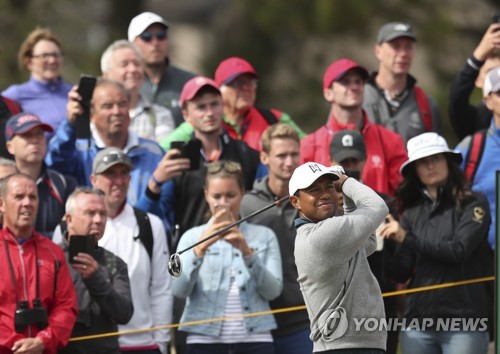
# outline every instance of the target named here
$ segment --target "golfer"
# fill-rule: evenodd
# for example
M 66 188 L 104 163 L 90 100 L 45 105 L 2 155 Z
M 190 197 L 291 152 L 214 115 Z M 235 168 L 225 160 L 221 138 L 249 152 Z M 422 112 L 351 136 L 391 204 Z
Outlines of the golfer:
M 358 326 L 368 319 L 374 319 L 380 323 L 384 318 L 384 306 L 379 286 L 369 267 L 366 257 L 376 250 L 375 230 L 389 213 L 384 201 L 370 188 L 345 175 L 341 166 L 327 167 L 315 162 L 309 162 L 298 167 L 294 172 L 289 182 L 290 203 L 299 211 L 299 218 L 294 221 L 297 232 L 295 244 L 295 259 L 298 271 L 298 279 L 306 304 L 311 325 L 311 339 L 314 343 L 314 353 L 384 353 L 386 344 L 386 332 L 384 328 L 373 330 L 373 327 Z M 335 183 L 343 193 L 344 207 L 344 216 L 337 216 L 337 195 Z

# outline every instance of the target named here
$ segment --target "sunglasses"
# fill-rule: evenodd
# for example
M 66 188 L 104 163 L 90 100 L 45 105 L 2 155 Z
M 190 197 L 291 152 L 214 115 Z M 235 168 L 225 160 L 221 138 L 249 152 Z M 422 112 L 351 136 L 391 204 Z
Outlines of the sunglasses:
M 212 162 L 207 164 L 207 172 L 210 174 L 216 174 L 222 171 L 223 170 L 228 173 L 233 174 L 240 173 L 241 171 L 241 167 L 239 163 L 231 161 L 218 161 L 216 162 Z
M 166 39 L 167 37 L 167 32 L 166 30 L 162 30 L 155 33 L 147 31 L 141 33 L 139 36 L 144 42 L 148 42 L 152 41 L 154 37 L 158 40 L 161 41 Z

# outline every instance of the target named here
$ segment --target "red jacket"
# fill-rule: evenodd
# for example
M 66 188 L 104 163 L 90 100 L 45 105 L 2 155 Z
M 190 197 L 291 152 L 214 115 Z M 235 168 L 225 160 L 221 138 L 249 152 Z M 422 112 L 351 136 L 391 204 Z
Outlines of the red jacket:
M 236 127 L 224 121 L 224 125 L 229 135 L 234 139 L 239 139 L 244 141 L 252 148 L 258 151 L 261 151 L 261 147 L 260 140 L 263 133 L 270 124 L 262 115 L 257 108 L 253 107 L 252 106 L 246 115 L 240 127 Z M 277 110 L 271 109 L 271 111 L 276 118 L 276 122 L 280 120 L 283 113 Z
M 69 340 L 77 315 L 77 305 L 75 292 L 63 251 L 60 247 L 33 230 L 32 237 L 20 245 L 6 227 L 0 231 L 0 353 L 11 353 L 11 349 L 16 341 L 29 337 L 39 337 L 45 344 L 44 354 L 55 354 L 57 350 L 65 346 Z M 28 300 L 31 309 L 33 300 L 36 296 L 37 283 L 36 278 L 36 267 L 38 263 L 39 277 L 40 298 L 44 307 L 48 310 L 48 326 L 41 331 L 37 325 L 28 325 L 24 333 L 16 333 L 14 325 L 14 317 L 16 309 L 16 292 L 19 301 Z M 14 289 L 11 271 L 5 246 L 6 241 L 14 271 L 16 284 L 16 289 Z
M 393 196 L 396 188 L 401 180 L 399 169 L 402 163 L 407 160 L 407 154 L 401 137 L 396 133 L 369 121 L 364 112 L 363 125 L 361 133 L 365 141 L 367 153 L 367 159 L 362 176 L 362 181 L 368 186 L 380 193 L 384 193 Z M 354 124 L 340 125 L 332 115 L 326 124 L 307 136 L 301 140 L 301 163 L 313 161 L 329 166 L 330 165 L 329 148 L 334 132 L 347 129 L 354 130 Z

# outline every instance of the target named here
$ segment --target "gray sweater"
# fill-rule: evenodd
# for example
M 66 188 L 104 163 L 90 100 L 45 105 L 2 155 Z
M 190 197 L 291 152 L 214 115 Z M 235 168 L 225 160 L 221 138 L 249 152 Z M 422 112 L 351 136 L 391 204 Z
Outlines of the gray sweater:
M 386 350 L 386 330 L 367 331 L 364 326 L 359 325 L 361 319 L 366 318 L 384 319 L 384 307 L 379 286 L 369 267 L 367 256 L 374 252 L 376 248 L 375 230 L 389 213 L 384 201 L 371 189 L 352 178 L 348 178 L 343 185 L 345 215 L 329 218 L 315 224 L 304 219 L 297 219 L 296 223 L 298 227 L 295 246 L 295 258 L 298 270 L 298 280 L 306 303 L 312 330 L 311 338 L 314 343 L 314 353 L 335 349 L 360 348 L 373 348 Z M 340 314 L 340 320 L 334 317 Z M 325 323 L 329 328 L 323 328 Z

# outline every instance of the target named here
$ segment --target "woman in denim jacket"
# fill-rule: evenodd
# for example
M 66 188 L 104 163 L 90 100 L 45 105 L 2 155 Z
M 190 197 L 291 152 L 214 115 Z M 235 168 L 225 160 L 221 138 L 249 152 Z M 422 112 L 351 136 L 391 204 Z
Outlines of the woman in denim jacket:
M 181 319 L 181 323 L 233 316 L 240 316 L 229 320 L 181 326 L 180 330 L 188 332 L 187 343 L 187 354 L 209 353 L 274 353 L 270 330 L 277 328 L 274 318 L 271 314 L 241 318 L 241 315 L 270 310 L 269 301 L 279 296 L 282 290 L 282 272 L 279 246 L 274 232 L 266 227 L 244 222 L 219 236 L 201 244 L 183 254 L 184 268 L 181 277 L 173 279 L 172 288 L 175 296 L 188 299 Z M 178 249 L 183 249 L 210 235 L 239 218 L 240 204 L 245 191 L 240 165 L 234 162 L 221 161 L 208 164 L 205 191 L 205 197 L 212 215 L 208 223 L 188 230 L 181 238 Z

